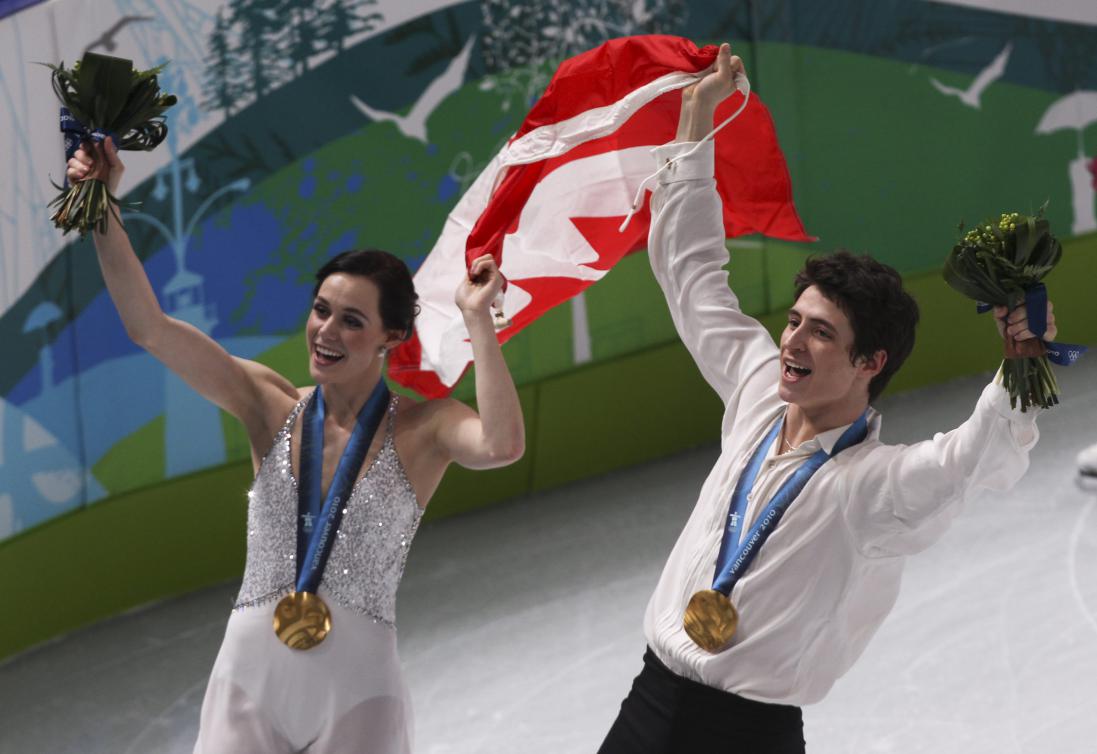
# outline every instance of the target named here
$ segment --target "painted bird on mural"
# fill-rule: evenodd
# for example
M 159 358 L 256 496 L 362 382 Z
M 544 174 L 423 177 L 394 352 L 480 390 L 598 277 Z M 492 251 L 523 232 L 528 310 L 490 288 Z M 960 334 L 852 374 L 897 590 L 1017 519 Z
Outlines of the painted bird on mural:
M 981 109 L 981 98 L 984 91 L 993 83 L 1003 76 L 1012 50 L 1012 43 L 1008 43 L 1003 49 L 976 77 L 969 87 L 965 90 L 943 84 L 935 78 L 930 78 L 930 82 L 937 90 L 946 95 L 955 96 L 964 104 L 975 109 Z
M 85 48 L 85 53 L 97 47 L 101 47 L 109 52 L 114 51 L 117 46 L 114 40 L 117 34 L 126 26 L 132 23 L 152 21 L 155 20 L 152 16 L 124 16 L 101 34 L 100 37 L 94 40 Z
M 460 88 L 464 81 L 475 37 L 470 37 L 458 55 L 453 59 L 444 72 L 428 85 L 406 116 L 374 109 L 352 94 L 350 98 L 353 105 L 373 121 L 391 121 L 406 137 L 428 143 L 427 120 L 439 104 Z

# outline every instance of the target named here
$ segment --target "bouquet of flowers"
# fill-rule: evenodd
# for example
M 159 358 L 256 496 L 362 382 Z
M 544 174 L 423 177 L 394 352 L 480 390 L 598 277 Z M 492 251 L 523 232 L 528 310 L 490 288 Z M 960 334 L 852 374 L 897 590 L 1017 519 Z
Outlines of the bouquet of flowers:
M 163 113 L 177 102 L 176 96 L 161 93 L 156 79 L 163 66 L 144 71 L 134 70 L 132 61 L 88 52 L 71 69 L 47 64 L 51 68 L 53 88 L 63 106 L 61 112 L 61 129 L 65 134 L 66 159 L 70 158 L 82 142 L 101 142 L 110 135 L 119 150 L 149 151 L 161 143 L 168 133 Z M 51 217 L 55 225 L 66 233 L 76 228 L 82 235 L 94 227 L 105 233 L 108 210 L 117 216 L 117 200 L 100 180 L 86 180 L 69 187 L 55 186 L 61 193 L 48 205 L 55 210 Z
M 1001 383 L 1008 389 L 1012 408 L 1019 402 L 1023 412 L 1033 405 L 1046 408 L 1058 403 L 1059 386 L 1047 360 L 1048 350 L 1038 323 L 1045 321 L 1046 295 L 1041 280 L 1059 262 L 1062 252 L 1060 244 L 1052 234 L 1042 206 L 1034 217 L 1014 213 L 1002 214 L 997 222 L 989 221 L 966 232 L 954 247 L 946 260 L 943 274 L 946 282 L 956 290 L 979 303 L 981 312 L 993 306 L 1005 306 L 1011 311 L 1026 302 L 1031 329 L 1038 338 L 1017 341 L 1007 334 L 1005 340 L 1005 357 L 1000 374 Z

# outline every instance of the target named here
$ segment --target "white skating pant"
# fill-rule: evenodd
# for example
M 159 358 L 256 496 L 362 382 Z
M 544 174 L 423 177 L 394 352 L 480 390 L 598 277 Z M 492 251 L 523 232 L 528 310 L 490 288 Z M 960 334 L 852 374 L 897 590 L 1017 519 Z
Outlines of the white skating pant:
M 228 621 L 225 637 L 211 674 L 201 711 L 200 732 L 193 754 L 410 754 L 413 722 L 410 701 L 398 660 L 395 630 L 326 600 L 332 614 L 332 631 L 321 644 L 307 651 L 290 649 L 277 638 L 272 627 L 274 603 L 234 611 Z

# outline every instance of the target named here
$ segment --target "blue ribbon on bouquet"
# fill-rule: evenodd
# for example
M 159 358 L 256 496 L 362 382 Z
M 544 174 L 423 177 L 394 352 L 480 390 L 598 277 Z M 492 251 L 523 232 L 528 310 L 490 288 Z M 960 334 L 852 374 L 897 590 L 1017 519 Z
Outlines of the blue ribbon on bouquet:
M 1029 330 L 1041 340 L 1047 349 L 1047 358 L 1054 363 L 1064 367 L 1073 365 L 1088 350 L 1086 346 L 1044 340 L 1043 336 L 1047 329 L 1047 292 L 1044 283 L 1038 283 L 1025 291 L 1025 303 Z M 976 309 L 978 313 L 984 313 L 992 310 L 993 306 L 983 303 L 978 303 Z
M 113 136 L 112 132 L 102 129 L 90 129 L 80 121 L 65 107 L 60 107 L 60 130 L 64 135 L 65 157 L 66 161 L 72 158 L 82 142 L 102 143 L 106 138 Z

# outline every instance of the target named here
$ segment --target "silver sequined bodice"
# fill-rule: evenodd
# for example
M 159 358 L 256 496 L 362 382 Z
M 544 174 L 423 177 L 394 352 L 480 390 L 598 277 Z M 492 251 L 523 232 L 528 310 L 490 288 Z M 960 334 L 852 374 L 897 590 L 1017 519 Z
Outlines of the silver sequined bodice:
M 393 438 L 393 422 L 399 397 L 394 395 L 389 405 L 384 445 L 364 476 L 353 487 L 319 589 L 343 605 L 388 625 L 394 625 L 396 592 L 404 570 L 408 551 L 422 513 L 395 449 Z M 294 589 L 298 505 L 296 480 L 291 467 L 291 433 L 305 400 L 293 409 L 261 464 L 249 493 L 247 551 L 243 582 L 234 608 L 239 609 L 281 598 Z

